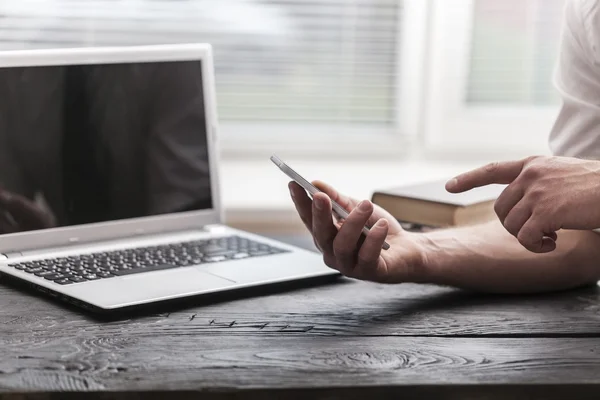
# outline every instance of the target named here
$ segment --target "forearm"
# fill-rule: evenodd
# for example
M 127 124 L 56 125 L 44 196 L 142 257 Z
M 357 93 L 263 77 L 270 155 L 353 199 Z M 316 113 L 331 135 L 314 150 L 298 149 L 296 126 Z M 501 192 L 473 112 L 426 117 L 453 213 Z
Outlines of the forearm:
M 423 274 L 426 282 L 488 292 L 501 293 L 536 292 L 566 289 L 593 283 L 600 279 L 600 234 L 587 231 L 558 231 L 557 249 L 549 253 L 539 254 L 528 251 L 511 235 L 496 221 L 490 223 L 472 227 L 442 230 L 423 234 Z

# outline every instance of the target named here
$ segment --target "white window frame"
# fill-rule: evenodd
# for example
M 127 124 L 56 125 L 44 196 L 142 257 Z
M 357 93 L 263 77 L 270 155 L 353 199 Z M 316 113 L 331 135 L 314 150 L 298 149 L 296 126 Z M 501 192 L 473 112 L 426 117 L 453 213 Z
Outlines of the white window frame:
M 225 157 L 257 156 L 262 157 L 275 152 L 285 156 L 329 156 L 337 158 L 347 158 L 359 156 L 396 159 L 410 154 L 421 130 L 422 104 L 424 84 L 424 64 L 427 41 L 427 21 L 430 4 L 429 0 L 403 0 L 404 5 L 401 9 L 402 19 L 398 33 L 401 39 L 398 44 L 398 82 L 396 89 L 395 125 L 391 126 L 379 126 L 354 124 L 342 125 L 287 123 L 270 124 L 260 123 L 234 123 L 220 120 L 219 132 L 221 153 Z
M 556 118 L 560 106 L 527 106 L 487 105 L 475 106 L 466 103 L 467 80 L 470 70 L 469 59 L 471 44 L 471 33 L 473 26 L 474 0 L 433 0 L 431 31 L 429 42 L 429 56 L 424 118 L 424 146 L 427 150 L 440 153 L 461 153 L 481 156 L 482 152 L 487 154 L 518 155 L 548 153 L 548 135 Z

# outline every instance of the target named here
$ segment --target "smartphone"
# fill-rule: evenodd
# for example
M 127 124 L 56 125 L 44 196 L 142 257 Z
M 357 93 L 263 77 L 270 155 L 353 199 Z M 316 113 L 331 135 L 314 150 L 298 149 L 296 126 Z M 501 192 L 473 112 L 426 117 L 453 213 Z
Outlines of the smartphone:
M 291 168 L 278 157 L 273 154 L 270 158 L 275 165 L 289 177 L 302 187 L 312 196 L 321 191 Z M 350 215 L 344 208 L 331 199 L 332 205 L 332 211 L 335 217 L 345 219 Z M 382 246 L 383 250 L 387 250 L 391 247 L 385 240 Z M 363 228 L 363 234 L 367 235 L 370 229 L 366 224 Z

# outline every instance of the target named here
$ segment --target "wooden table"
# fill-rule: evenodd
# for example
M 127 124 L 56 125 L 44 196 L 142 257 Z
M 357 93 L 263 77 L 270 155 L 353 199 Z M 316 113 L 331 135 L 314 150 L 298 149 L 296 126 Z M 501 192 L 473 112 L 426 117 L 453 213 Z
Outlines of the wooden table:
M 249 399 L 278 398 L 314 398 L 373 399 L 388 396 L 396 398 L 507 399 L 549 398 L 554 399 L 600 398 L 600 288 L 594 287 L 551 295 L 531 296 L 488 296 L 471 294 L 448 288 L 407 284 L 390 286 L 360 282 L 342 278 L 339 282 L 209 304 L 193 304 L 120 320 L 102 321 L 67 307 L 0 284 L 0 399 L 23 399 L 76 398 L 89 391 L 85 398 L 170 398 Z

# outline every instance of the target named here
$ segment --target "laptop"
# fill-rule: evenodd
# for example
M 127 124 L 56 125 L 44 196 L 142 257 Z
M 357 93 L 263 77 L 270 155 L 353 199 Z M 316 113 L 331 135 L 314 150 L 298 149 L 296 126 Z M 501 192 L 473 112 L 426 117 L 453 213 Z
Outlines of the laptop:
M 272 239 L 225 226 L 220 193 L 216 101 L 212 49 L 208 43 L 109 48 L 63 49 L 3 52 L 0 61 L 0 271 L 3 280 L 16 281 L 94 312 L 110 312 L 166 301 L 279 283 L 339 275 L 325 266 L 319 254 Z

